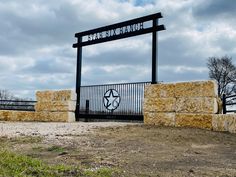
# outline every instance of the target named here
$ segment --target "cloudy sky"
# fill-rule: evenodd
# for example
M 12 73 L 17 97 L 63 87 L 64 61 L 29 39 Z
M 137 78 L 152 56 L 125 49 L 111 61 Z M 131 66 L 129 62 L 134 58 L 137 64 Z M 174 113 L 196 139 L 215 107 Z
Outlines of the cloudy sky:
M 55 89 L 75 89 L 76 49 L 72 49 L 72 44 L 76 42 L 75 33 L 102 26 L 158 12 L 162 13 L 164 17 L 160 20 L 160 24 L 164 24 L 168 30 L 159 32 L 158 63 L 158 81 L 169 82 L 196 80 L 205 80 L 209 77 L 206 65 L 207 57 L 228 55 L 232 57 L 235 65 L 236 63 L 236 0 L 128 0 L 26 0 L 22 1 L 16 0 L 0 0 L 0 89 L 6 89 L 21 97 L 33 97 L 36 90 Z M 83 49 L 82 85 L 100 84 L 126 82 L 151 81 L 151 34 L 141 36 L 85 47 Z

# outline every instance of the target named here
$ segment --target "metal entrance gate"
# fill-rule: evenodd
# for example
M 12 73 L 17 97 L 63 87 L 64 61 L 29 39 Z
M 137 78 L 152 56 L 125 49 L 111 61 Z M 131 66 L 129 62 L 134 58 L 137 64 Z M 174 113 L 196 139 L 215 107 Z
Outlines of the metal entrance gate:
M 77 122 L 81 118 L 90 118 L 94 117 L 98 118 L 100 117 L 104 119 L 124 119 L 141 120 L 143 119 L 142 112 L 142 102 L 144 91 L 144 86 L 149 83 L 140 83 L 120 84 L 93 86 L 81 86 L 82 55 L 82 48 L 86 46 L 132 37 L 140 35 L 148 34 L 152 34 L 152 75 L 151 83 L 156 85 L 157 81 L 157 32 L 165 30 L 165 25 L 159 25 L 159 19 L 162 18 L 162 14 L 160 13 L 153 14 L 125 21 L 97 28 L 81 32 L 74 34 L 77 39 L 77 43 L 73 44 L 73 48 L 77 48 L 77 58 L 76 81 L 77 104 L 75 113 Z
M 142 109 L 144 94 L 144 89 L 146 85 L 150 84 L 150 82 L 140 82 L 136 83 L 114 84 L 85 86 L 81 86 L 80 94 L 79 115 L 79 119 L 83 118 L 88 119 L 110 119 L 115 120 L 113 119 L 122 120 L 138 120 L 143 121 L 143 116 Z

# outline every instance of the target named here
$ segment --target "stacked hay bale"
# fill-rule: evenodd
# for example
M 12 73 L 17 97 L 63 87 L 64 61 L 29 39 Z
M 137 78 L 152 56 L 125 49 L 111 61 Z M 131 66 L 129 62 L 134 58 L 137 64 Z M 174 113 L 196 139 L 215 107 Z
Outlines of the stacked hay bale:
M 44 121 L 65 122 L 73 122 L 75 121 L 75 117 L 76 99 L 76 94 L 71 90 L 63 90 L 59 91 L 40 91 L 36 92 L 37 105 L 36 103 L 35 108 L 36 113 L 35 120 L 40 121 Z
M 25 111 L 20 111 L 4 110 L 0 110 L 0 121 L 31 121 L 35 119 L 35 112 Z
M 208 82 L 201 82 L 183 83 L 179 83 L 175 85 L 175 97 L 177 98 L 176 105 L 176 126 L 187 126 L 201 128 L 212 129 L 212 120 L 215 114 L 217 114 L 219 110 L 217 101 L 218 101 L 217 89 L 217 85 L 215 82 L 211 81 L 206 81 Z
M 170 126 L 185 127 L 194 127 L 199 128 L 212 129 L 212 122 L 214 115 L 218 113 L 219 111 L 217 91 L 217 84 L 213 81 L 203 81 L 201 82 L 188 82 L 168 84 L 161 84 L 151 85 L 147 86 L 145 91 L 144 108 L 144 123 L 146 124 L 165 125 Z
M 236 133 L 236 114 L 219 114 L 214 116 L 212 122 L 213 130 L 216 131 L 224 131 L 234 133 Z
M 158 84 L 154 85 L 150 85 L 146 86 L 144 96 L 144 104 L 143 108 L 144 114 L 144 123 L 147 124 L 151 124 L 169 126 L 175 126 L 175 110 L 176 106 L 175 89 L 175 84 Z

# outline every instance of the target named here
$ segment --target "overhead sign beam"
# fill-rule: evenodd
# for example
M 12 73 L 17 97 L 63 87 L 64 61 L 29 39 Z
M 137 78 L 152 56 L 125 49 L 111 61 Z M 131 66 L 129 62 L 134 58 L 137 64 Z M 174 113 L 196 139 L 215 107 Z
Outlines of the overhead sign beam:
M 74 34 L 76 38 L 82 38 L 82 42 L 74 44 L 73 45 L 74 48 L 86 46 L 116 40 L 145 34 L 158 31 L 165 30 L 165 29 L 164 25 L 147 27 L 144 23 L 152 20 L 156 20 L 162 17 L 161 13 L 158 13 L 154 14 L 142 17 L 127 21 L 119 23 L 90 30 Z
M 117 40 L 120 39 L 131 37 L 135 36 L 149 33 L 154 32 L 160 31 L 165 29 L 164 25 L 159 25 L 161 26 L 157 26 L 144 29 L 139 29 L 135 31 L 131 32 L 124 32 L 120 33 L 120 30 L 118 33 L 117 30 L 110 31 L 105 37 L 103 34 L 104 33 L 95 33 L 88 36 L 88 40 L 84 42 L 74 44 L 73 46 L 74 48 L 86 46 L 100 43 Z

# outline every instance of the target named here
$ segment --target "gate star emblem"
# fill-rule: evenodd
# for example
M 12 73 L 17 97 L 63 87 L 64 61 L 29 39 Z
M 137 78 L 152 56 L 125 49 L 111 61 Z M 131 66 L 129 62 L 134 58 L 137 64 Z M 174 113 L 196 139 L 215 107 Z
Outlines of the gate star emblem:
M 106 108 L 107 109 L 112 111 L 118 108 L 118 107 L 120 103 L 120 96 L 118 92 L 117 91 L 113 89 L 110 89 L 106 91 L 104 95 L 103 100 L 104 105 Z

